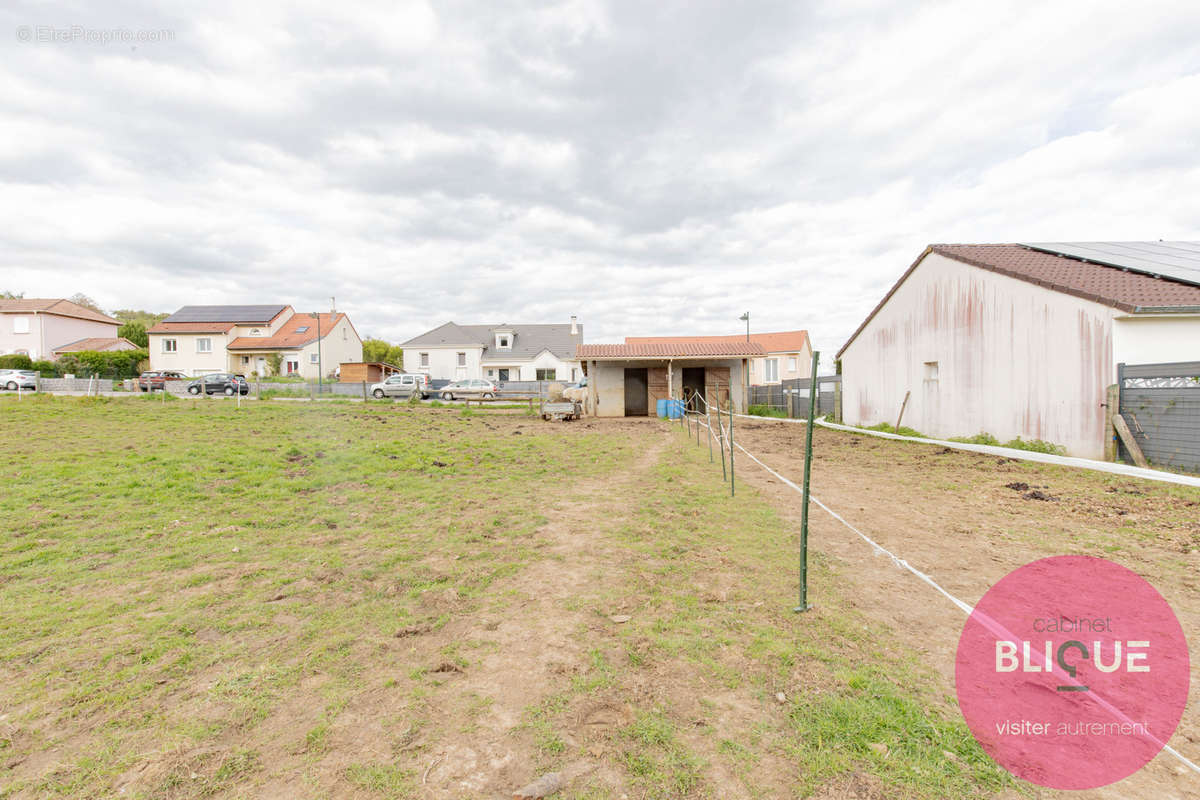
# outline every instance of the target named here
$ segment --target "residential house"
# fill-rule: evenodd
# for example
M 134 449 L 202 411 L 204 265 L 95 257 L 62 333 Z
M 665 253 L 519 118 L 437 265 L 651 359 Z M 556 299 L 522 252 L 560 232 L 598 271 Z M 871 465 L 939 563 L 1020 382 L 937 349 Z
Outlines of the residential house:
M 749 359 L 749 385 L 764 385 L 779 384 L 785 380 L 810 377 L 812 350 L 808 334 L 805 330 L 787 331 L 750 334 L 748 338 L 744 335 L 689 336 L 675 337 L 625 337 L 626 344 L 643 343 L 728 343 L 749 341 L 761 345 L 765 352 L 765 356 Z
M 435 380 L 489 379 L 497 382 L 542 380 L 574 382 L 582 376 L 581 366 L 575 355 L 576 347 L 582 343 L 583 328 L 573 316 L 569 324 L 533 324 L 461 325 L 449 322 L 403 343 L 405 372 L 425 373 Z
M 195 376 L 219 372 L 266 375 L 273 374 L 271 363 L 276 354 L 280 359 L 280 374 L 315 379 L 322 373 L 326 376 L 333 374 L 340 363 L 362 361 L 362 342 L 346 314 L 333 311 L 317 315 L 296 313 L 290 305 L 231 305 L 227 306 L 185 306 L 149 330 L 151 368 L 158 370 L 175 370 Z
M 20 354 L 29 356 L 33 361 L 54 359 L 55 350 L 85 339 L 115 340 L 121 322 L 104 314 L 65 299 L 20 299 L 0 299 L 0 354 Z
M 1030 244 L 937 244 L 929 246 L 908 268 L 841 349 L 843 420 L 856 426 L 895 421 L 903 406 L 903 424 L 938 438 L 989 433 L 1004 441 L 1018 436 L 1062 444 L 1074 456 L 1101 458 L 1108 435 L 1105 412 L 1107 387 L 1116 382 L 1117 365 L 1200 360 L 1200 243 L 1174 242 Z
M 731 341 L 711 342 L 642 342 L 580 345 L 575 352 L 588 375 L 588 394 L 585 406 L 586 413 L 603 417 L 654 416 L 660 399 L 687 397 L 697 394 L 709 403 L 741 413 L 745 412 L 750 360 L 766 356 L 763 346 L 740 337 Z M 704 403 L 691 399 L 689 406 L 703 411 Z

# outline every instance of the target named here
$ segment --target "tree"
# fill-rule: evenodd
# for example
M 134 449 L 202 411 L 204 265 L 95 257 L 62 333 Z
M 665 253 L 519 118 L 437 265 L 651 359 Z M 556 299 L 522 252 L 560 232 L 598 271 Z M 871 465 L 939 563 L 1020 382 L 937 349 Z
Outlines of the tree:
M 380 339 L 369 338 L 362 341 L 362 357 L 364 362 L 381 362 L 386 360 L 387 354 L 390 347 L 389 343 Z
M 82 293 L 77 293 L 68 299 L 69 301 L 97 312 L 103 314 L 104 312 L 95 301 L 88 296 Z
M 118 336 L 125 338 L 142 348 L 148 348 L 148 336 L 145 325 L 140 322 L 131 322 L 124 323 L 118 330 Z
M 155 313 L 142 310 L 123 309 L 113 310 L 111 316 L 123 323 L 129 323 L 134 322 L 141 323 L 147 330 L 165 319 L 170 314 L 166 313 Z
M 0 299 L 24 299 L 24 293 L 16 293 L 6 290 L 0 292 Z
M 281 373 L 283 361 L 283 355 L 277 352 L 269 354 L 266 358 L 269 374 L 277 376 Z

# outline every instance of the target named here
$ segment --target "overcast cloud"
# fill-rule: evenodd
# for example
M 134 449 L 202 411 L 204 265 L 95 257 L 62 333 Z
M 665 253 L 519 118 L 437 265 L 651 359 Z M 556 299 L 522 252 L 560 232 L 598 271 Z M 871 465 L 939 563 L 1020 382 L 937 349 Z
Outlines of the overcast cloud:
M 0 288 L 38 296 L 92 295 L 103 307 L 170 311 L 190 303 L 290 303 L 299 310 L 327 309 L 332 294 L 363 334 L 399 341 L 443 322 L 555 322 L 577 313 L 591 342 L 631 335 L 739 332 L 747 308 L 757 331 L 807 327 L 830 357 L 928 242 L 1200 238 L 1200 6 L 1194 2 L 927 3 L 886 6 L 863 2 L 386 2 L 278 3 L 238 0 L 164 9 L 154 2 L 6 3 L 0 73 Z M 169 32 L 153 42 L 83 41 L 113 29 Z M 55 27 L 68 41 L 43 41 Z

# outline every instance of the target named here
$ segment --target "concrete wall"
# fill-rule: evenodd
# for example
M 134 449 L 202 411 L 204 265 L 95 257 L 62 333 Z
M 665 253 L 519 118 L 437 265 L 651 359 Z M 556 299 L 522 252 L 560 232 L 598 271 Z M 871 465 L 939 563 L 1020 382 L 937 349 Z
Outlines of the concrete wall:
M 864 425 L 895 421 L 907 390 L 911 393 L 902 424 L 932 436 L 947 437 L 989 432 L 1003 441 L 1017 436 L 1041 439 L 1064 445 L 1072 455 L 1095 458 L 1103 456 L 1105 389 L 1113 380 L 1112 308 L 976 268 L 930 252 L 843 354 L 843 414 L 847 424 Z M 927 363 L 937 363 L 936 379 Z
M 1200 314 L 1186 315 L 1146 315 L 1138 317 L 1117 316 L 1113 325 L 1113 368 L 1111 382 L 1116 383 L 1116 364 L 1149 364 L 1200 361 Z
M 624 383 L 624 368 L 667 368 L 669 362 L 665 361 L 590 361 L 588 367 L 589 389 L 588 412 L 601 417 L 623 417 L 625 400 Z M 740 413 L 745 412 L 745 378 L 742 359 L 715 360 L 709 361 L 676 361 L 671 364 L 670 390 L 673 397 L 682 396 L 682 368 L 687 367 L 727 367 L 730 372 L 730 381 L 735 389 L 731 393 L 734 410 Z M 649 410 L 653 416 L 656 410 L 651 403 Z

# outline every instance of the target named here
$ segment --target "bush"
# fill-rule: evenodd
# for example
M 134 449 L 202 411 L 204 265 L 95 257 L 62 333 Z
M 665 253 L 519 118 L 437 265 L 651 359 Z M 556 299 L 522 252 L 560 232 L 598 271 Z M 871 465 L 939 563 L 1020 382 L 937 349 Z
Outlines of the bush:
M 28 370 L 32 368 L 32 361 L 28 355 L 20 354 L 12 354 L 0 356 L 0 369 L 9 369 Z
M 751 404 L 748 409 L 748 414 L 754 416 L 777 418 L 787 418 L 787 414 L 784 410 L 776 408 L 763 404 Z
M 60 357 L 55 364 L 55 371 L 59 374 L 74 374 L 80 377 L 97 374 L 102 377 L 116 379 L 138 377 L 141 362 L 148 358 L 148 351 L 144 349 L 126 351 L 84 351 L 66 354 Z

